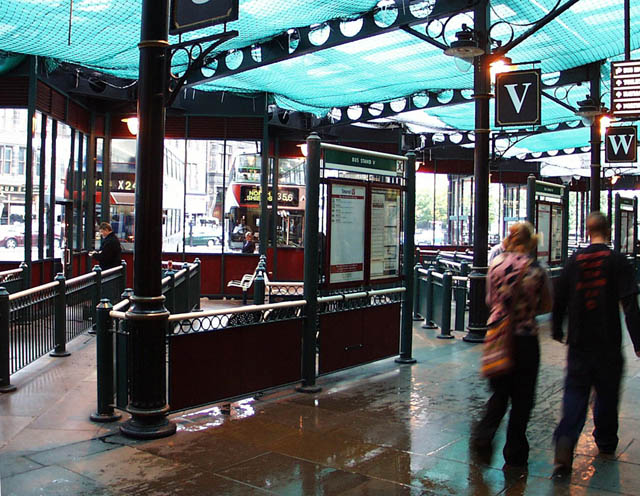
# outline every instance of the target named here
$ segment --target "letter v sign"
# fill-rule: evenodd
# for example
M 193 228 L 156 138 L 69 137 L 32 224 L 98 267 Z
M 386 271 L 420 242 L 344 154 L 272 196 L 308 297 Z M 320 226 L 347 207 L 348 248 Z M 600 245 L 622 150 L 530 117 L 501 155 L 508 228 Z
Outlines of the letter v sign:
M 528 90 L 532 83 L 522 83 L 522 86 L 524 86 L 524 89 L 522 93 L 522 97 L 519 97 L 517 93 L 517 88 L 520 84 L 505 84 L 505 88 L 507 89 L 508 93 L 516 111 L 519 115 L 527 95 Z

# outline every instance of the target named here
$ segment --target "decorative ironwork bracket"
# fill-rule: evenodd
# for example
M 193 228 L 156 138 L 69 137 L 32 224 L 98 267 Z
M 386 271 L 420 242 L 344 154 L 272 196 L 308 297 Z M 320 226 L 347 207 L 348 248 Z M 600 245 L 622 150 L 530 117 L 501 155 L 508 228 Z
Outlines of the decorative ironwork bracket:
M 238 36 L 237 30 L 232 30 L 193 40 L 183 42 L 167 47 L 169 66 L 169 79 L 165 95 L 165 107 L 170 107 L 174 102 L 177 96 L 186 83 L 189 77 L 201 70 L 204 65 L 209 62 L 211 52 L 223 43 Z M 185 71 L 180 75 L 174 74 L 172 67 L 172 62 L 177 53 L 184 53 L 187 59 L 187 66 Z M 203 46 L 210 41 L 211 45 Z

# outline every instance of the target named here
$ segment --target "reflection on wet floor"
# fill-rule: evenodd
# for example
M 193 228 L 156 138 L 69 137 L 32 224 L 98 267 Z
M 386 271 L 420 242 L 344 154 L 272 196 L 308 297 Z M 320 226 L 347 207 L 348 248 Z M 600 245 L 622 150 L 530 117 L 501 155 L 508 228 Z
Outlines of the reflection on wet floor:
M 615 456 L 600 456 L 591 436 L 593 425 L 590 417 L 578 446 L 572 477 L 560 482 L 551 480 L 552 462 L 551 436 L 560 411 L 565 348 L 544 336 L 536 405 L 528 431 L 531 453 L 527 470 L 503 468 L 502 448 L 505 438 L 505 425 L 498 431 L 493 452 L 482 458 L 469 451 L 469 432 L 489 393 L 477 370 L 480 347 L 460 340 L 444 341 L 436 339 L 436 331 L 425 330 L 416 325 L 414 335 L 415 365 L 399 365 L 390 359 L 320 378 L 321 393 L 306 395 L 287 388 L 231 404 L 210 405 L 174 415 L 178 428 L 176 436 L 152 441 L 134 441 L 118 435 L 117 425 L 98 426 L 87 419 L 95 405 L 95 350 L 92 338 L 76 345 L 69 360 L 44 366 L 37 377 L 27 379 L 14 395 L 0 395 L 0 467 L 3 495 L 57 494 L 312 495 L 575 495 L 640 494 L 640 441 L 635 438 L 640 428 L 640 363 L 629 354 L 620 420 L 620 445 Z M 211 381 L 216 377 L 197 377 L 193 380 Z

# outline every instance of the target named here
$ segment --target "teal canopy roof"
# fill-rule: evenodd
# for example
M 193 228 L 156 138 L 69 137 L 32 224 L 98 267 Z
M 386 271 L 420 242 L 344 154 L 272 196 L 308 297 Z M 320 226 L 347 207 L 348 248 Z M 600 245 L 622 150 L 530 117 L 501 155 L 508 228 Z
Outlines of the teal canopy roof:
M 441 44 L 449 45 L 463 24 L 473 25 L 472 13 L 454 12 L 439 18 L 432 13 L 466 2 L 438 0 L 333 0 L 240 0 L 239 19 L 226 27 L 239 31 L 238 36 L 222 44 L 212 52 L 234 63 L 244 47 L 258 47 L 279 35 L 288 33 L 291 55 L 282 61 L 223 76 L 196 86 L 200 90 L 251 93 L 265 92 L 271 94 L 280 107 L 323 115 L 335 107 L 396 100 L 424 90 L 438 92 L 449 89 L 472 89 L 473 71 L 462 72 L 452 58 L 445 55 L 441 48 L 420 38 L 428 36 Z M 124 78 L 137 79 L 141 0 L 3 0 L 0 4 L 0 51 L 38 55 L 58 62 L 69 62 Z M 554 73 L 602 60 L 603 94 L 608 91 L 609 62 L 624 52 L 623 19 L 623 0 L 579 0 L 565 12 L 508 52 L 514 62 L 540 68 L 546 79 Z M 557 6 L 565 5 L 569 0 L 495 0 L 490 2 L 491 38 L 503 45 L 522 34 Z M 358 18 L 375 9 L 378 26 L 393 25 L 399 13 L 412 15 L 411 27 L 418 35 L 403 29 L 388 30 L 375 36 L 358 39 Z M 472 103 L 424 110 L 454 128 L 473 129 Z M 576 119 L 571 110 L 543 97 L 543 125 Z M 331 33 L 325 22 L 340 18 L 345 32 L 355 40 L 322 49 Z M 297 56 L 295 29 L 314 26 L 312 43 L 319 47 L 313 52 Z M 573 105 L 587 94 L 588 86 L 574 86 L 553 90 L 566 104 Z M 631 48 L 640 49 L 640 1 L 631 8 Z M 569 146 L 584 146 L 588 141 L 588 130 L 576 130 Z M 222 25 L 186 34 L 182 39 L 201 37 L 222 31 Z M 552 148 L 565 143 L 565 138 L 545 141 L 536 137 L 536 148 Z M 174 61 L 177 67 L 185 61 L 177 57 Z M 586 140 L 576 136 L 584 132 Z

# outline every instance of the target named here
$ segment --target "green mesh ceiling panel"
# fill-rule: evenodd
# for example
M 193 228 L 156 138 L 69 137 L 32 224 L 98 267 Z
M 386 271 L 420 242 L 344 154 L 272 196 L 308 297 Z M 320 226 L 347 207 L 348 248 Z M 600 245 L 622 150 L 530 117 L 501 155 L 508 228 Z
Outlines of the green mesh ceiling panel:
M 422 90 L 471 89 L 473 75 L 432 45 L 401 29 L 295 57 L 295 50 L 289 59 L 227 76 L 199 85 L 198 89 L 213 91 L 221 90 L 246 93 L 265 92 L 272 94 L 280 107 L 323 115 L 334 107 L 394 100 Z M 75 63 L 124 78 L 137 78 L 141 0 L 1 0 L 0 5 L 0 51 L 39 55 L 55 60 Z M 575 5 L 508 53 L 515 63 L 533 62 L 546 75 L 600 60 L 608 61 L 603 66 L 603 91 L 607 92 L 609 61 L 623 53 L 623 0 L 579 0 Z M 239 31 L 239 36 L 217 47 L 220 53 L 265 42 L 293 28 L 315 25 L 331 19 L 354 19 L 378 6 L 393 6 L 393 0 L 240 0 L 240 18 L 227 27 Z M 511 38 L 521 35 L 557 5 L 564 5 L 568 0 L 492 0 L 491 4 L 492 38 L 506 44 Z M 449 45 L 463 23 L 473 25 L 472 15 L 464 13 L 440 20 L 422 17 L 436 5 L 447 7 L 448 0 L 397 0 L 400 9 L 411 12 L 419 23 L 412 29 Z M 464 105 L 446 109 L 428 110 L 451 126 L 466 129 L 473 128 L 473 111 Z M 543 121 L 552 123 L 574 118 L 570 111 L 543 98 Z M 640 2 L 632 2 L 631 17 L 632 49 L 640 48 Z M 567 89 L 566 102 L 573 105 L 588 92 L 584 87 Z M 221 31 L 223 27 L 213 27 L 188 35 L 198 37 Z M 394 19 L 394 10 L 382 10 L 382 19 Z

